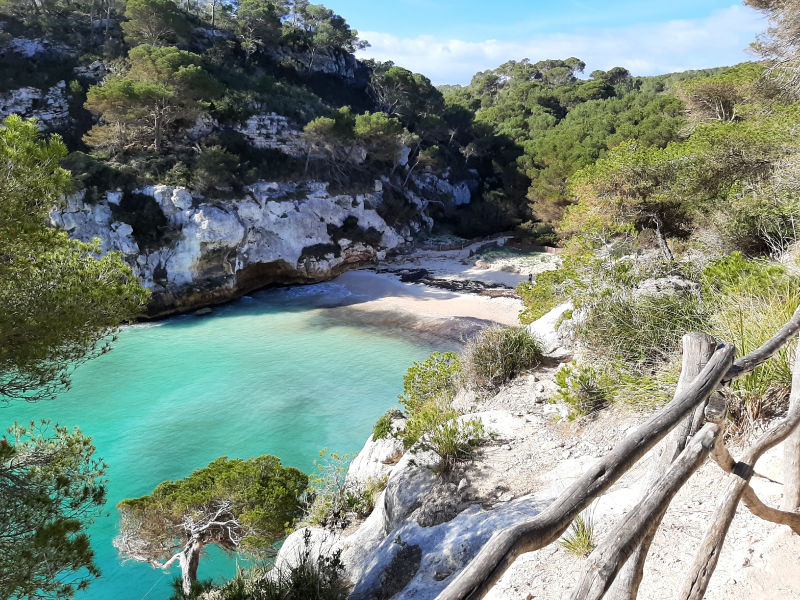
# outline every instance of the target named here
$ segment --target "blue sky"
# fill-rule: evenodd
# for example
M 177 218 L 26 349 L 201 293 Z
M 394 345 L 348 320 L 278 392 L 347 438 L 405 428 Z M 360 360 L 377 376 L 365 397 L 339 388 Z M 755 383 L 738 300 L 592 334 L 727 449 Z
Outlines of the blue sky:
M 564 0 L 557 2 L 506 0 L 393 0 L 387 3 L 368 0 L 323 0 L 324 4 L 341 14 L 373 45 L 359 56 L 393 61 L 413 70 L 426 74 L 436 83 L 467 83 L 475 72 L 494 67 L 510 59 L 529 58 L 535 60 L 576 56 L 587 62 L 587 71 L 623 66 L 639 76 L 682 70 L 734 64 L 749 59 L 745 48 L 767 24 L 759 13 L 735 3 L 717 0 L 675 0 L 656 2 L 624 0 Z

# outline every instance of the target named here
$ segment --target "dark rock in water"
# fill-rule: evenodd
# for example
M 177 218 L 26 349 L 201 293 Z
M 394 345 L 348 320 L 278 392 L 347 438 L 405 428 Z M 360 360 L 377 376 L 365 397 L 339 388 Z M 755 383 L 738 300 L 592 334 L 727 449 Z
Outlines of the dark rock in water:
M 379 268 L 374 271 L 379 274 L 386 273 L 398 275 L 401 282 L 427 285 L 433 287 L 453 291 L 472 293 L 493 297 L 500 297 L 519 298 L 513 288 L 499 283 L 489 283 L 478 280 L 474 280 L 454 278 L 440 278 L 432 277 L 430 272 L 424 268 L 416 269 L 399 269 Z
M 197 310 L 194 314 L 200 316 L 208 315 L 212 313 L 212 309 L 207 307 Z

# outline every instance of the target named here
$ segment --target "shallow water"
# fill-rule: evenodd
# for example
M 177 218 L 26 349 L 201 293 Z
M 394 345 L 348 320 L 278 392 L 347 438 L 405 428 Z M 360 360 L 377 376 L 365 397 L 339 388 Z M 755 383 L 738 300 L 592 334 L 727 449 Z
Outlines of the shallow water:
M 149 494 L 160 481 L 184 477 L 221 455 L 244 458 L 273 453 L 285 463 L 309 473 L 320 448 L 353 453 L 361 448 L 377 418 L 397 402 L 397 395 L 402 392 L 402 376 L 413 361 L 425 358 L 431 351 L 452 349 L 453 343 L 423 338 L 399 328 L 387 328 L 384 314 L 380 327 L 360 319 L 348 319 L 346 305 L 354 299 L 345 288 L 333 283 L 263 292 L 217 309 L 208 317 L 187 316 L 123 329 L 113 351 L 76 370 L 72 389 L 55 400 L 31 405 L 16 403 L 0 410 L 0 426 L 44 418 L 69 426 L 77 425 L 92 438 L 109 466 L 108 515 L 98 519 L 90 531 L 103 576 L 77 597 L 83 600 L 131 600 L 168 598 L 170 579 L 180 572 L 175 567 L 168 576 L 146 565 L 130 562 L 123 565 L 111 543 L 116 531 L 116 503 L 123 498 Z M 200 562 L 199 577 L 230 578 L 235 572 L 235 562 L 214 550 Z

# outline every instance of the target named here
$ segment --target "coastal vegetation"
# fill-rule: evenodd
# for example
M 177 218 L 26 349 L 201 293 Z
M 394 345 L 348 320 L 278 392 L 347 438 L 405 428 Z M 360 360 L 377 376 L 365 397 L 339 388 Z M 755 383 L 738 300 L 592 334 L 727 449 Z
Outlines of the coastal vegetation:
M 44 89 L 64 78 L 73 126 L 63 137 L 41 134 L 38 123 L 8 116 L 0 130 L 0 393 L 3 403 L 51 399 L 69 388 L 75 367 L 110 350 L 119 327 L 139 317 L 149 297 L 119 253 L 106 253 L 100 241 L 78 242 L 49 224 L 50 211 L 81 190 L 90 205 L 108 191 L 120 191 L 116 214 L 143 249 L 162 242 L 167 218 L 152 198 L 135 191 L 153 183 L 180 185 L 225 205 L 231 194 L 256 181 L 322 179 L 341 191 L 382 191 L 381 216 L 395 226 L 409 206 L 398 192 L 419 189 L 413 175 L 425 173 L 471 182 L 469 202 L 436 214 L 435 228 L 464 238 L 511 230 L 523 242 L 561 246 L 560 267 L 516 288 L 525 306 L 520 318 L 524 326 L 561 304 L 572 303 L 556 328 L 568 328 L 579 358 L 555 374 L 559 398 L 572 409 L 571 418 L 591 418 L 616 402 L 649 411 L 669 401 L 679 377 L 681 339 L 688 331 L 704 331 L 748 354 L 774 335 L 800 305 L 800 256 L 797 247 L 800 90 L 795 39 L 797 8 L 793 3 L 747 0 L 770 17 L 773 27 L 754 45 L 764 60 L 723 68 L 638 78 L 620 67 L 583 76 L 586 66 L 579 58 L 510 61 L 476 75 L 468 86 L 441 86 L 392 62 L 354 61 L 351 53 L 367 45 L 342 17 L 322 5 L 272 0 L 196 3 L 167 0 L 0 0 L 0 12 L 14 36 L 40 37 L 73 49 L 32 69 L 12 58 L 2 64 L 0 91 L 31 85 Z M 345 479 L 351 456 L 325 450 L 310 477 L 268 455 L 247 460 L 220 458 L 185 478 L 161 483 L 151 494 L 119 502 L 120 532 L 114 543 L 124 557 L 163 568 L 180 564 L 179 596 L 192 597 L 210 587 L 197 581 L 198 560 L 208 545 L 262 559 L 274 558 L 275 546 L 299 522 L 340 531 L 372 511 L 385 479 L 353 488 Z M 71 598 L 101 574 L 85 529 L 103 509 L 106 493 L 106 466 L 81 430 L 43 424 L 13 425 L 0 442 L 0 595 L 4 598 Z M 543 363 L 543 344 L 523 327 L 484 328 L 457 353 L 436 353 L 408 368 L 400 401 L 407 424 L 395 433 L 391 411 L 374 424 L 373 441 L 398 436 L 405 450 L 434 453 L 443 479 L 474 459 L 488 436 L 481 421 L 463 416 L 457 398 L 479 401 Z M 308 536 L 296 566 L 268 577 L 262 564 L 216 589 L 223 598 L 340 600 L 348 593 L 340 554 L 313 554 Z M 730 435 L 743 438 L 788 407 L 796 348 L 790 346 L 726 388 Z M 284 118 L 303 141 L 294 153 L 251 147 L 242 131 L 254 115 Z M 579 514 L 561 545 L 569 552 L 586 557 L 595 546 L 592 520 Z M 330 230 L 339 239 L 366 243 L 381 234 L 374 228 L 361 229 L 356 218 Z M 74 72 L 90 60 L 103 63 L 103 76 L 92 80 Z
M 247 460 L 220 458 L 184 479 L 163 482 L 149 495 L 122 501 L 118 506 L 121 522 L 119 535 L 113 542 L 125 559 L 146 562 L 165 570 L 177 562 L 181 569 L 182 590 L 184 595 L 190 595 L 197 580 L 198 564 L 204 549 L 212 545 L 232 553 L 245 551 L 254 555 L 270 555 L 274 544 L 285 536 L 287 528 L 302 514 L 300 498 L 307 488 L 308 477 L 295 468 L 282 466 L 278 458 L 267 455 Z
M 0 440 L 0 568 L 0 590 L 3 598 L 71 598 L 101 574 L 85 527 L 101 515 L 106 501 L 105 463 L 94 456 L 96 448 L 77 428 L 72 430 L 44 421 L 26 426 L 15 424 Z

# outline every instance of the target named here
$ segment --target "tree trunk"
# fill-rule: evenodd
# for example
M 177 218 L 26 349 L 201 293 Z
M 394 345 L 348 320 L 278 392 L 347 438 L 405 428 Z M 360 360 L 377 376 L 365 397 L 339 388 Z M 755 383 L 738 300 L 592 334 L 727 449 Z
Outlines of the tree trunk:
M 675 259 L 669 247 L 663 232 L 663 220 L 657 215 L 652 217 L 652 220 L 655 226 L 655 234 L 661 251 L 666 261 L 671 262 Z
M 197 573 L 199 560 L 203 545 L 201 541 L 193 540 L 183 552 L 180 557 L 181 578 L 184 595 L 188 596 L 191 592 L 192 584 L 197 581 Z
M 645 454 L 667 435 L 675 426 L 688 416 L 713 393 L 733 364 L 736 350 L 731 344 L 719 348 L 701 374 L 684 393 L 678 394 L 665 408 L 638 427 L 610 453 L 592 465 L 580 479 L 574 483 L 543 511 L 531 519 L 521 521 L 495 533 L 471 562 L 439 595 L 436 600 L 452 600 L 479 599 L 483 597 L 520 554 L 543 548 L 557 539 L 569 526 L 576 516 L 598 496 L 607 490 Z
M 747 450 L 740 461 L 735 466 L 721 495 L 707 531 L 677 600 L 702 600 L 717 565 L 724 542 L 738 506 L 748 487 L 757 461 L 766 451 L 785 440 L 795 432 L 800 424 L 800 360 L 795 360 L 793 375 L 790 407 L 787 417 L 772 427 Z
M 631 555 L 638 542 L 649 536 L 651 540 L 654 532 L 673 498 L 694 473 L 702 466 L 715 444 L 722 443 L 719 439 L 722 429 L 718 424 L 709 423 L 694 437 L 676 460 L 648 491 L 644 498 L 629 512 L 625 515 L 604 541 L 593 551 L 584 564 L 577 584 L 571 596 L 571 600 L 600 600 L 611 585 L 619 569 Z

